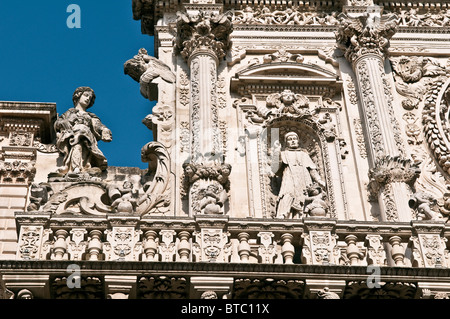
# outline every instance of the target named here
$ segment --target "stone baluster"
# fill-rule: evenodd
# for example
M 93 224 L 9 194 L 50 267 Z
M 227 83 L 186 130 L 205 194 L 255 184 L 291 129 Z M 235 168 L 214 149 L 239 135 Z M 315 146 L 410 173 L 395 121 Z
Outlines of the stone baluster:
M 292 243 L 293 237 L 293 235 L 288 233 L 284 233 L 286 234 L 281 235 L 281 242 L 282 244 L 281 253 L 283 257 L 285 265 L 286 264 L 293 264 L 293 259 L 295 252 L 295 248 Z
M 89 233 L 87 253 L 88 251 L 88 260 L 95 261 L 99 260 L 100 259 L 100 255 L 102 251 L 102 247 L 103 247 L 101 239 L 103 234 L 100 230 L 93 230 Z
M 358 265 L 360 260 L 361 253 L 359 248 L 358 248 L 356 243 L 357 243 L 358 238 L 354 235 L 347 235 L 345 238 L 345 242 L 347 243 L 347 247 L 346 251 L 347 257 L 350 261 L 351 266 L 352 265 Z
M 354 12 L 351 16 L 344 13 L 340 15 L 341 23 L 336 34 L 337 45 L 343 51 L 346 58 L 351 64 L 356 75 L 362 118 L 368 143 L 368 155 L 370 171 L 369 195 L 371 201 L 378 201 L 381 215 L 383 220 L 392 221 L 411 221 L 411 211 L 408 206 L 410 187 L 417 177 L 417 171 L 410 167 L 411 163 L 406 160 L 401 130 L 394 114 L 392 92 L 390 80 L 385 73 L 384 64 L 388 51 L 390 38 L 395 34 L 397 26 L 396 16 L 391 14 L 383 16 L 381 7 L 375 6 L 361 7 L 359 12 Z
M 178 233 L 178 235 L 179 241 L 177 249 L 178 249 L 179 261 L 185 262 L 189 262 L 190 258 L 191 249 L 191 245 L 189 241 L 191 234 L 187 231 L 182 231 Z
M 145 241 L 144 248 L 144 252 L 145 260 L 148 261 L 157 261 L 157 258 L 155 258 L 157 253 L 158 248 L 157 239 L 157 233 L 154 231 L 146 231 L 144 235 Z
M 56 231 L 55 232 L 55 241 L 53 249 L 53 259 L 56 260 L 62 260 L 66 258 L 67 247 L 67 243 L 66 239 L 69 234 L 66 230 L 61 229 Z
M 401 237 L 397 236 L 393 236 L 389 238 L 389 243 L 390 243 L 392 247 L 391 254 L 393 261 L 394 259 L 395 266 L 404 266 L 405 264 L 404 265 L 405 250 L 402 245 L 402 241 Z
M 248 242 L 250 236 L 247 232 L 243 232 L 238 234 L 239 245 L 238 248 L 238 253 L 240 257 L 240 261 L 243 263 L 248 263 L 251 250 L 250 246 Z

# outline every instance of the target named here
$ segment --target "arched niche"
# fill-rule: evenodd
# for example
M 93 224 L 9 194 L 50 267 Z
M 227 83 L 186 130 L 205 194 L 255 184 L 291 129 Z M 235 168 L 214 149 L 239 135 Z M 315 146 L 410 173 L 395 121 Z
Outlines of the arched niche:
M 307 149 L 317 167 L 321 177 L 326 184 L 326 191 L 329 202 L 328 217 L 336 218 L 346 218 L 346 203 L 340 159 L 339 141 L 336 134 L 330 138 L 323 133 L 329 128 L 321 121 L 326 112 L 331 114 L 331 123 L 337 127 L 342 99 L 342 82 L 338 74 L 316 65 L 294 62 L 273 62 L 253 65 L 247 67 L 239 71 L 231 78 L 230 87 L 235 99 L 233 105 L 236 109 L 239 124 L 240 154 L 245 154 L 249 189 L 250 217 L 265 218 L 272 218 L 276 215 L 277 195 L 271 178 L 268 173 L 271 149 L 273 143 L 270 131 L 279 128 L 279 137 L 283 137 L 287 128 L 291 128 L 298 133 L 303 148 Z M 293 93 L 297 104 L 286 113 L 282 105 L 278 103 L 281 95 L 288 91 Z M 275 96 L 279 100 L 272 103 L 268 102 Z
M 266 205 L 263 213 L 264 217 L 277 217 L 277 211 L 281 186 L 283 177 L 281 172 L 283 169 L 279 153 L 275 150 L 285 151 L 286 147 L 285 138 L 287 133 L 295 132 L 299 139 L 299 150 L 306 152 L 309 156 L 317 168 L 318 175 L 325 184 L 323 191 L 325 192 L 328 205 L 326 217 L 333 218 L 337 216 L 336 212 L 328 148 L 328 143 L 322 129 L 321 125 L 315 118 L 301 117 L 294 118 L 286 116 L 281 116 L 269 122 L 266 127 L 262 129 L 259 141 L 259 166 L 261 181 L 261 196 Z M 289 218 L 296 219 L 305 217 L 305 213 L 301 214 L 294 214 Z M 295 187 L 301 187 L 299 182 Z M 279 173 L 274 175 L 275 171 Z

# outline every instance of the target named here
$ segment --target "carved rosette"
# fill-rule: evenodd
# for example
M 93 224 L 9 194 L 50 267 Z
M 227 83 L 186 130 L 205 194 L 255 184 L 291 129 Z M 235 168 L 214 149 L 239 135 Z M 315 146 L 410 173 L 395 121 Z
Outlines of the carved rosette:
M 354 63 L 363 56 L 372 55 L 383 57 L 388 53 L 389 43 L 390 38 L 395 34 L 397 27 L 397 16 L 390 14 L 381 16 L 376 13 L 369 13 L 356 17 L 347 16 L 343 13 L 339 15 L 340 24 L 338 29 L 335 34 L 338 47 L 343 51 L 346 58 L 350 63 Z
M 56 277 L 51 284 L 52 293 L 55 299 L 102 299 L 104 295 L 103 288 L 104 283 L 99 277 L 91 276 L 82 276 L 80 279 L 80 287 L 70 287 L 69 282 L 73 285 L 73 278 L 67 277 Z
M 378 287 L 368 287 L 367 281 L 353 281 L 348 284 L 345 290 L 344 294 L 343 299 L 414 299 L 417 294 L 419 289 L 416 284 L 411 283 L 407 282 L 388 282 Z
M 303 298 L 305 287 L 305 282 L 301 280 L 276 280 L 272 278 L 260 279 L 252 279 L 244 278 L 244 279 L 235 279 L 232 298 L 235 299 L 299 299 Z
M 186 299 L 188 295 L 188 287 L 187 283 L 186 278 L 180 277 L 176 277 L 159 276 L 155 277 L 141 277 L 138 282 L 138 299 Z

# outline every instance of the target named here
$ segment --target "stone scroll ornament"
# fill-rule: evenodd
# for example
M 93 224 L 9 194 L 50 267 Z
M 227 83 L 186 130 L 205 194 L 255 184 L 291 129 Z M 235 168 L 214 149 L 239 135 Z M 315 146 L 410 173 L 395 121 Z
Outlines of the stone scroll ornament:
M 138 54 L 124 64 L 124 73 L 140 84 L 140 91 L 143 97 L 152 100 L 156 100 L 157 94 L 157 83 L 153 81 L 160 78 L 166 82 L 172 84 L 176 82 L 176 76 L 167 65 L 158 59 L 149 55 L 146 49 L 143 48 L 139 50 Z
M 96 175 L 107 169 L 107 161 L 105 157 L 98 147 L 98 140 L 108 142 L 112 141 L 111 131 L 105 126 L 95 114 L 86 110 L 93 106 L 96 98 L 94 91 L 88 87 L 78 87 L 73 94 L 73 101 L 74 107 L 67 111 L 57 119 L 54 125 L 57 136 L 56 141 L 56 145 L 58 149 L 64 156 L 63 160 L 64 166 L 57 172 L 61 174 L 72 173 L 76 174 L 81 173 L 87 173 L 91 175 Z
M 394 72 L 395 85 L 397 92 L 406 98 L 402 103 L 403 108 L 407 110 L 412 110 L 418 108 L 418 104 L 422 101 L 424 96 L 432 87 L 434 82 L 446 76 L 450 73 L 450 68 L 443 66 L 435 59 L 427 57 L 409 56 L 401 56 L 399 57 L 391 57 L 390 59 Z
M 170 162 L 170 156 L 166 148 L 160 142 L 149 142 L 142 148 L 141 153 L 142 161 L 148 163 L 148 171 L 143 178 L 144 183 L 143 188 L 144 194 L 138 199 L 137 204 L 136 213 L 142 216 L 154 212 L 158 212 L 163 213 L 167 211 L 170 204 L 170 193 L 171 189 L 170 184 L 171 179 Z

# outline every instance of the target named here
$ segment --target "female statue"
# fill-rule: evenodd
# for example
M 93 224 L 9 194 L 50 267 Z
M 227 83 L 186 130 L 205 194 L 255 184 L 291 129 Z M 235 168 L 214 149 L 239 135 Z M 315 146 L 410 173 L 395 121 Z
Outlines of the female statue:
M 59 151 L 65 155 L 63 160 L 64 166 L 58 171 L 64 174 L 69 172 L 74 173 L 86 172 L 92 174 L 97 174 L 106 169 L 107 165 L 107 160 L 96 144 L 99 139 L 109 143 L 112 139 L 111 131 L 103 124 L 95 114 L 85 111 L 89 108 L 93 106 L 96 97 L 94 91 L 88 87 L 78 87 L 73 94 L 73 101 L 74 107 L 66 111 L 63 115 L 59 117 L 55 123 L 55 129 L 57 133 L 57 138 L 56 145 Z

